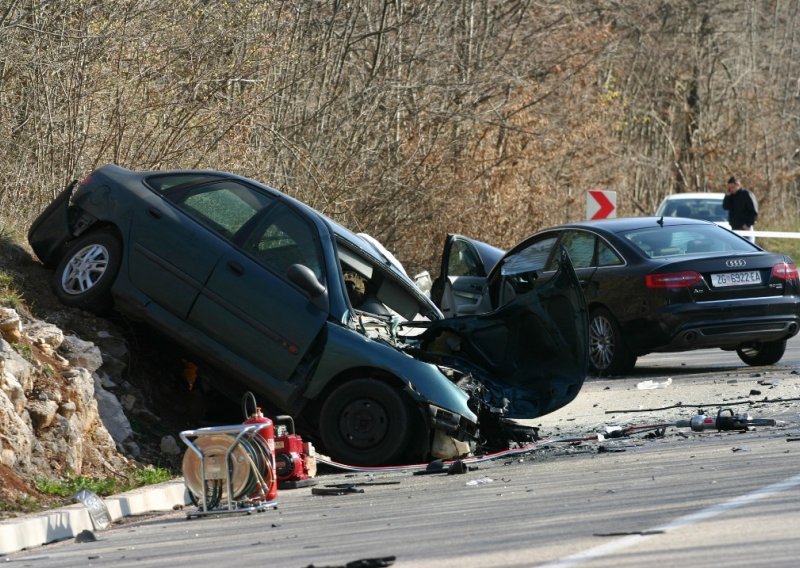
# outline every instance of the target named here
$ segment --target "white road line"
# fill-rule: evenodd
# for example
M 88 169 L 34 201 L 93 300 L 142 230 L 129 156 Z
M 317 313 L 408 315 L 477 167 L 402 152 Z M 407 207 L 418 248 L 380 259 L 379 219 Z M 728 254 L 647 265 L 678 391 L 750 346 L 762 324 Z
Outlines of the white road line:
M 678 518 L 666 524 L 641 532 L 646 533 L 652 532 L 665 533 L 694 524 L 748 504 L 757 500 L 781 493 L 800 485 L 800 474 L 794 476 L 723 503 Z M 587 550 L 549 563 L 538 565 L 539 568 L 562 568 L 576 566 L 583 564 L 641 543 L 651 538 L 658 536 L 658 534 L 628 535 L 627 536 Z

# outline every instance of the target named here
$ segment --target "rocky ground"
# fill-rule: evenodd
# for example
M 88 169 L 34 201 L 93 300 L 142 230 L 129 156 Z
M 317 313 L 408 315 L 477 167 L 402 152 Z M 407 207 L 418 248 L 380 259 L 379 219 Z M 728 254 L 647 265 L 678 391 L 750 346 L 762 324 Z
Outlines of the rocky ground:
M 51 272 L 43 268 L 25 248 L 4 238 L 0 244 L 0 271 L 8 280 L 7 284 L 23 301 L 7 299 L 0 304 L 0 518 L 19 511 L 61 504 L 65 499 L 49 497 L 35 490 L 34 480 L 72 475 L 103 478 L 129 476 L 133 468 L 155 465 L 179 473 L 183 447 L 177 435 L 181 430 L 203 426 L 207 403 L 199 380 L 190 385 L 184 374 L 184 358 L 169 342 L 132 322 L 118 317 L 102 318 L 83 311 L 66 308 L 57 301 L 50 288 Z M 222 402 L 218 414 L 222 420 L 239 409 Z

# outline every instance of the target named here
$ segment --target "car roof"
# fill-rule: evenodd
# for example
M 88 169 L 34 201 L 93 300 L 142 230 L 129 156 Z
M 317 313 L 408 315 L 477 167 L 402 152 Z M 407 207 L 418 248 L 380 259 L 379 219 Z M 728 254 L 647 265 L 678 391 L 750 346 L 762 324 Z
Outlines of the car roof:
M 579 228 L 596 230 L 611 233 L 617 233 L 657 226 L 702 225 L 714 225 L 714 223 L 703 220 L 687 218 L 667 217 L 650 216 L 648 217 L 628 217 L 598 220 L 590 220 L 565 224 L 552 227 L 546 230 L 573 228 Z
M 365 252 L 376 260 L 381 261 L 385 268 L 411 285 L 412 289 L 416 289 L 414 282 L 406 273 L 401 270 L 380 250 L 370 242 L 325 215 L 311 206 L 261 181 L 231 172 L 221 170 L 197 169 L 147 170 L 134 171 L 112 164 L 108 164 L 99 169 L 109 169 L 117 171 L 125 175 L 132 175 L 144 178 L 156 175 L 166 175 L 193 174 L 240 180 L 259 187 L 280 196 L 280 198 L 290 202 L 306 214 L 315 217 L 327 226 L 335 236 L 347 242 L 352 246 Z
M 669 195 L 663 200 L 668 201 L 677 201 L 691 199 L 724 199 L 725 194 L 721 192 L 691 192 L 687 193 L 681 193 Z

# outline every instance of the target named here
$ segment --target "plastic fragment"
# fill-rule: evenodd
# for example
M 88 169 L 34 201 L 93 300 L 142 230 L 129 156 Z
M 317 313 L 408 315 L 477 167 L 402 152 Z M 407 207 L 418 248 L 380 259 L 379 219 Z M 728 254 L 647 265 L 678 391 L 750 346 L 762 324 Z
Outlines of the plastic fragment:
M 660 382 L 658 381 L 648 380 L 637 383 L 637 389 L 642 390 L 649 390 L 654 389 L 665 388 L 672 384 L 672 377 Z
M 490 483 L 494 481 L 492 478 L 487 477 L 483 477 L 483 478 L 474 479 L 467 482 L 466 482 L 465 486 L 474 486 L 486 484 Z

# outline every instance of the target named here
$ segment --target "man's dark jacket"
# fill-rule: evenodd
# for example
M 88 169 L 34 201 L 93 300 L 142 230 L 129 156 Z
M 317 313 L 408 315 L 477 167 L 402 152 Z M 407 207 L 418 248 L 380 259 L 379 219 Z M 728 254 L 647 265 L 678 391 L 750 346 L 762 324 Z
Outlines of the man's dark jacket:
M 745 188 L 741 188 L 737 191 L 726 195 L 723 200 L 723 208 L 728 211 L 728 217 L 731 227 L 735 230 L 742 229 L 745 225 L 751 227 L 754 225 L 758 215 L 758 205 L 755 196 Z

